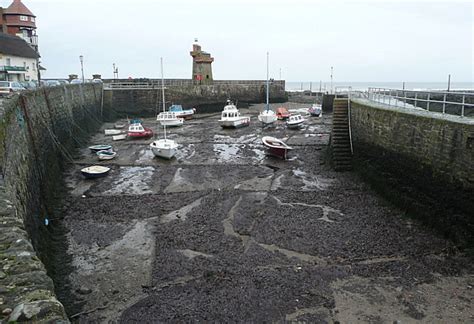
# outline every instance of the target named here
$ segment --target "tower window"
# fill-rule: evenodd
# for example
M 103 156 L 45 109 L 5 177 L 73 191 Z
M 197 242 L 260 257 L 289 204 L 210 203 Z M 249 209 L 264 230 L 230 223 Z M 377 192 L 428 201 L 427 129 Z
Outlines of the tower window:
M 28 21 L 28 17 L 26 16 L 20 16 L 20 20 L 23 21 Z
M 35 18 L 34 17 L 30 17 L 31 22 L 35 22 Z

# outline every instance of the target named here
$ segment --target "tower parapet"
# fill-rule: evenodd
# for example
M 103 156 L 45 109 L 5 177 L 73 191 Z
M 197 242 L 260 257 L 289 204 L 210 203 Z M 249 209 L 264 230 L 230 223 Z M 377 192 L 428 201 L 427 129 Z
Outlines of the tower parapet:
M 201 50 L 201 47 L 198 43 L 193 44 L 193 50 L 189 53 L 193 58 L 193 64 L 192 79 L 196 82 L 200 84 L 208 84 L 212 83 L 213 79 L 212 70 L 212 65 L 211 65 L 214 60 L 210 53 L 205 52 Z

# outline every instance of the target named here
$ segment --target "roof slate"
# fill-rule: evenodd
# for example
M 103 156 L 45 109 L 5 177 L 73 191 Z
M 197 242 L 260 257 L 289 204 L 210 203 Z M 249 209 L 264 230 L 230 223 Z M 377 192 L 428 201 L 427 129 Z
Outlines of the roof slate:
M 0 33 L 0 53 L 10 55 L 29 58 L 39 58 L 39 55 L 26 41 L 19 37 L 3 33 Z
M 31 16 L 35 17 L 35 15 L 20 1 L 22 0 L 14 0 L 12 4 L 3 12 L 6 14 L 17 14 Z

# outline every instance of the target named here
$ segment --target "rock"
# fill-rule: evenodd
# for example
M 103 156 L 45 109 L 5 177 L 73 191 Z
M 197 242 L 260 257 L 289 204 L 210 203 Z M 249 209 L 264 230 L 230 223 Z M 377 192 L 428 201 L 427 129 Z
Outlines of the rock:
M 6 273 L 2 271 L 0 271 L 0 279 L 3 279 L 7 277 Z
M 76 291 L 78 294 L 85 295 L 90 294 L 92 291 L 93 290 L 85 286 L 81 286 L 80 288 L 76 289 Z
M 3 315 L 7 315 L 11 314 L 13 310 L 10 308 L 5 308 L 2 312 Z

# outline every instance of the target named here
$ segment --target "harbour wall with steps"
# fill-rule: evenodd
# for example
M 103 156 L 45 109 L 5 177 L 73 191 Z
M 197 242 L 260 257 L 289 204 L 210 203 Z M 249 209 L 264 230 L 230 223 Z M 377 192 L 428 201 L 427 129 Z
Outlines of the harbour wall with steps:
M 2 99 L 0 126 L 0 159 L 1 163 L 0 204 L 1 221 L 0 226 L 0 256 L 2 260 L 0 272 L 0 321 L 33 322 L 38 323 L 49 322 L 66 323 L 68 320 L 63 306 L 56 297 L 53 282 L 50 277 L 59 271 L 68 271 L 59 263 L 67 261 L 60 258 L 65 256 L 60 223 L 56 220 L 61 217 L 61 212 L 53 209 L 54 203 L 63 187 L 61 180 L 63 168 L 74 152 L 74 148 L 101 125 L 101 111 L 102 89 L 100 85 L 87 84 L 45 88 L 24 92 L 9 99 Z
M 474 240 L 472 236 L 474 229 L 474 198 L 474 119 L 446 116 L 421 110 L 395 108 L 361 99 L 352 99 L 350 109 L 351 125 L 354 154 L 354 166 L 360 174 L 390 201 L 404 208 L 411 215 L 436 229 L 445 236 L 468 248 L 474 247 Z M 430 210 L 422 207 L 427 205 L 433 206 Z
M 221 112 L 228 98 L 232 100 L 240 107 L 246 107 L 252 103 L 264 103 L 266 100 L 266 90 L 264 82 L 256 82 L 247 84 L 226 84 L 226 83 L 210 85 L 174 85 L 166 86 L 165 95 L 166 104 L 168 108 L 172 104 L 180 104 L 185 108 L 195 107 L 198 113 Z M 113 119 L 119 117 L 133 116 L 134 117 L 149 117 L 154 116 L 162 110 L 162 102 L 161 86 L 156 83 L 156 88 L 146 89 L 135 89 L 131 88 L 127 89 L 109 89 L 106 87 L 104 91 L 104 112 L 107 112 L 107 119 Z M 271 103 L 286 102 L 288 98 L 284 88 L 279 84 L 272 84 L 270 87 L 269 98 Z

